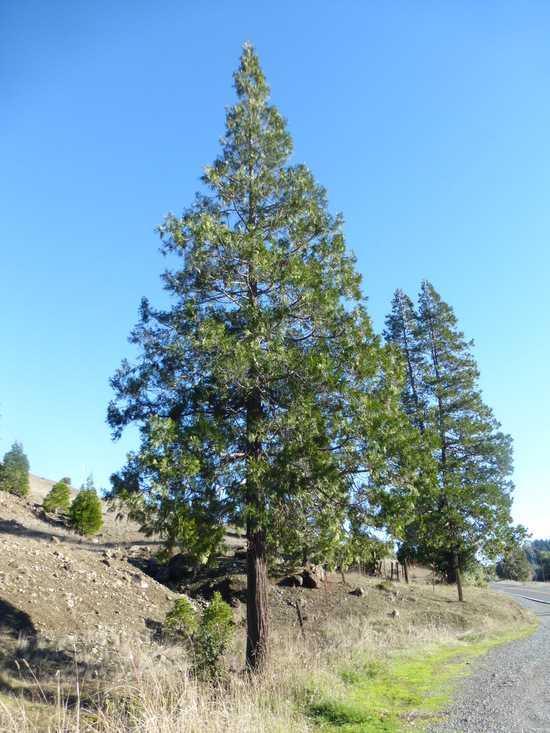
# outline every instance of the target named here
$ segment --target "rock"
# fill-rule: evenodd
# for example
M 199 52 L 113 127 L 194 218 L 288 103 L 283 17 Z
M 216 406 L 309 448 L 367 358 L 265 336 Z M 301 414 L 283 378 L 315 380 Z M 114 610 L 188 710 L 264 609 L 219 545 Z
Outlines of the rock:
M 302 587 L 303 583 L 303 576 L 294 574 L 289 576 L 286 576 L 279 581 L 278 585 L 285 587 Z
M 132 574 L 132 582 L 139 587 L 144 588 L 144 589 L 149 587 L 149 585 L 145 579 L 144 577 L 137 573 Z
M 302 571 L 301 575 L 303 579 L 303 587 L 313 589 L 321 587 L 325 580 L 326 576 L 324 569 L 318 565 L 310 565 Z
M 400 615 L 399 610 L 394 608 L 392 612 L 391 611 L 391 616 L 396 619 L 398 619 Z
M 189 564 L 184 555 L 180 553 L 173 556 L 170 560 L 168 564 L 170 575 L 170 579 L 178 582 L 192 577 L 195 572 L 195 568 L 193 565 Z
M 354 590 L 350 592 L 350 595 L 354 595 L 359 597 L 363 597 L 365 595 L 365 591 L 362 587 L 358 586 Z
M 170 569 L 166 566 L 160 566 L 154 576 L 154 580 L 159 583 L 163 584 L 169 581 L 171 576 Z
M 51 536 L 50 541 L 50 543 L 56 544 L 60 544 L 60 540 L 55 536 Z

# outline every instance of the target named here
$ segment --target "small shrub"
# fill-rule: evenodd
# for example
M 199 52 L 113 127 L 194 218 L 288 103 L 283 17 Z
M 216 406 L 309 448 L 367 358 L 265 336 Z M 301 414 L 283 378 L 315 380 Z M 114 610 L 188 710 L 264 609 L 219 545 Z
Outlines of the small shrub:
M 172 631 L 182 634 L 191 639 L 191 637 L 198 627 L 197 615 L 190 601 L 187 598 L 183 597 L 176 600 L 172 608 L 167 614 L 165 620 L 165 626 Z
M 487 587 L 488 583 L 494 579 L 494 568 L 491 566 L 485 567 L 479 563 L 475 563 L 466 568 L 465 571 L 460 575 L 464 586 L 468 586 Z
M 201 618 L 196 636 L 195 651 L 197 670 L 200 676 L 211 678 L 220 681 L 225 675 L 225 663 L 224 656 L 232 648 L 234 625 L 233 616 L 230 606 L 222 600 L 220 592 L 216 591 Z
M 68 512 L 69 524 L 77 531 L 82 534 L 89 535 L 93 535 L 97 533 L 103 524 L 102 510 L 100 500 L 93 485 L 93 479 L 91 475 L 87 478 L 86 487 L 81 489 L 71 504 Z
M 226 676 L 224 655 L 232 648 L 234 623 L 231 609 L 229 605 L 223 601 L 220 592 L 216 590 L 212 599 L 199 620 L 193 606 L 187 598 L 180 598 L 175 601 L 173 606 L 166 616 L 165 627 L 184 636 L 190 644 L 195 661 L 196 671 L 200 677 L 219 682 Z
M 57 509 L 61 509 L 67 512 L 69 509 L 71 501 L 71 495 L 69 487 L 63 480 L 61 480 L 53 486 L 49 493 L 45 496 L 42 506 L 46 512 L 56 511 Z
M 71 486 L 71 478 L 69 477 L 64 477 L 60 479 L 61 484 L 62 483 L 65 483 L 66 485 Z

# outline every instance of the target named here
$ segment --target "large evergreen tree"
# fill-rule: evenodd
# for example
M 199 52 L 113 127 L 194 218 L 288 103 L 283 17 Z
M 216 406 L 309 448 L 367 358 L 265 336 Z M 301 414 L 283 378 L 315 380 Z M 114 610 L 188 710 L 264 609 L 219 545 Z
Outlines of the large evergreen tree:
M 112 498 L 122 499 L 147 531 L 161 531 L 170 542 L 205 560 L 214 555 L 223 536 L 222 523 L 228 521 L 246 526 L 248 571 L 247 666 L 256 671 L 266 662 L 268 631 L 267 600 L 268 542 L 281 549 L 299 545 L 303 554 L 337 555 L 352 527 L 360 526 L 364 538 L 368 522 L 375 522 L 373 501 L 382 486 L 390 498 L 407 496 L 409 424 L 398 407 L 401 375 L 390 348 L 382 348 L 366 312 L 353 257 L 346 252 L 340 217 L 328 214 L 326 195 L 305 165 L 289 163 L 294 148 L 284 119 L 269 101 L 269 90 L 252 45 L 246 44 L 234 79 L 238 102 L 228 110 L 221 154 L 202 178 L 205 189 L 181 218 L 169 214 L 160 229 L 163 252 L 178 264 L 162 276 L 173 301 L 170 310 L 157 310 L 143 299 L 140 322 L 130 338 L 142 354 L 135 365 L 125 361 L 112 381 L 116 396 L 107 416 L 116 438 L 130 422 L 140 425 L 141 447 L 112 479 Z
M 407 373 L 407 387 L 401 398 L 411 420 L 422 432 L 425 453 L 432 457 L 433 481 L 427 483 L 417 498 L 415 519 L 408 524 L 402 555 L 414 555 L 422 561 L 436 564 L 450 582 L 457 582 L 459 597 L 463 599 L 459 572 L 481 555 L 493 559 L 510 547 L 514 537 L 510 516 L 512 484 L 509 479 L 512 469 L 512 448 L 510 436 L 503 434 L 490 408 L 484 404 L 478 385 L 479 372 L 471 351 L 474 342 L 466 342 L 457 325 L 457 320 L 451 307 L 444 302 L 429 282 L 423 281 L 419 298 L 418 314 L 409 298 L 398 289 L 392 303 L 392 311 L 386 321 L 385 337 L 400 348 Z

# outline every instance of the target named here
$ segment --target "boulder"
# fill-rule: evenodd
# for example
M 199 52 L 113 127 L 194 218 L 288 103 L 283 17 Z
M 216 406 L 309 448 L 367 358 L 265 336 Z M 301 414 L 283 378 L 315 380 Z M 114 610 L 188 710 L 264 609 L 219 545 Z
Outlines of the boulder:
M 165 566 L 160 566 L 154 576 L 155 581 L 162 584 L 166 583 L 170 580 L 171 576 L 169 567 Z
M 303 587 L 313 589 L 321 587 L 326 578 L 326 574 L 322 566 L 313 564 L 308 566 L 302 571 L 301 575 L 303 580 Z
M 279 581 L 278 584 L 279 586 L 290 587 L 302 587 L 303 583 L 303 576 L 296 574 L 286 576 Z
M 170 579 L 177 582 L 183 581 L 193 577 L 196 567 L 189 563 L 185 556 L 179 552 L 171 558 L 168 564 L 168 568 L 170 573 Z

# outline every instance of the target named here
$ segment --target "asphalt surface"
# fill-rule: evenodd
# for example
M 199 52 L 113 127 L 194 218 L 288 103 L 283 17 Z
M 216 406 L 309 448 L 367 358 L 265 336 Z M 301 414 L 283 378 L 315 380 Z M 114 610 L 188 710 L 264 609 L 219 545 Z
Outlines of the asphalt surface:
M 453 706 L 442 712 L 443 718 L 441 722 L 426 729 L 427 733 L 550 733 L 550 586 L 544 585 L 540 588 L 515 584 L 494 583 L 495 590 L 516 596 L 517 601 L 528 608 L 540 618 L 540 626 L 536 633 L 524 639 L 502 645 L 492 650 L 473 666 L 473 673 L 459 682 Z
M 491 583 L 490 586 L 493 590 L 504 592 L 510 595 L 533 600 L 543 603 L 550 603 L 550 584 L 525 585 L 521 585 L 517 583 L 508 583 L 503 581 Z

